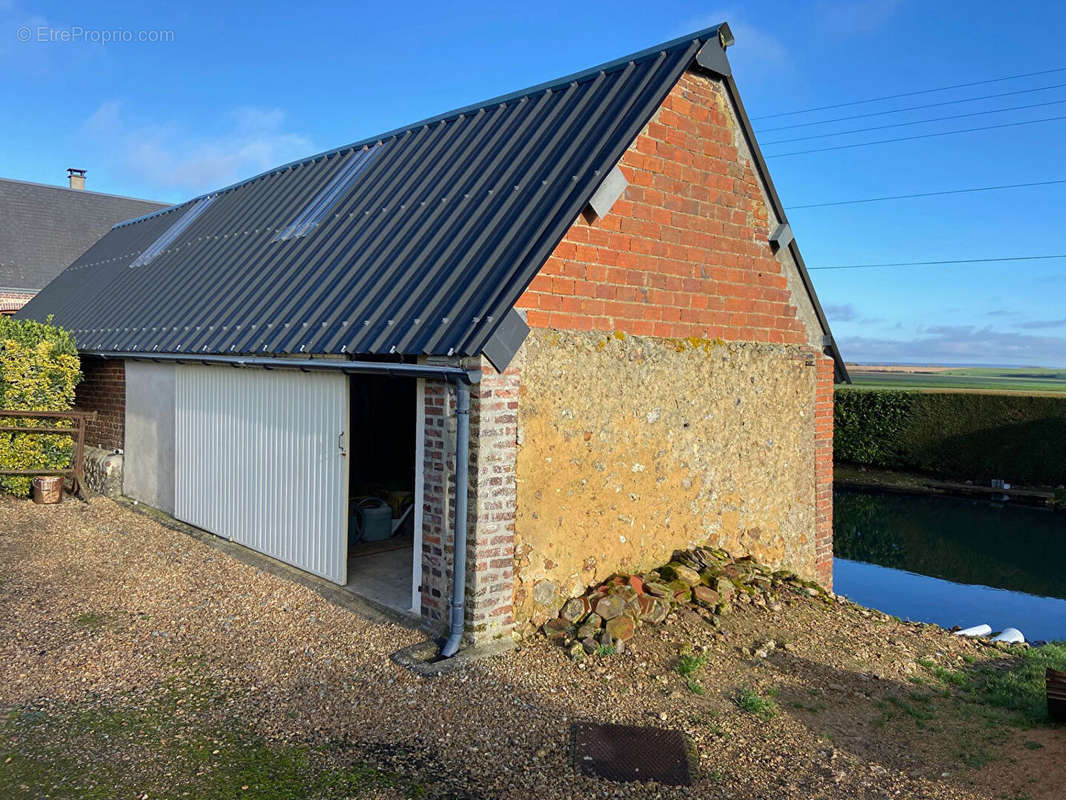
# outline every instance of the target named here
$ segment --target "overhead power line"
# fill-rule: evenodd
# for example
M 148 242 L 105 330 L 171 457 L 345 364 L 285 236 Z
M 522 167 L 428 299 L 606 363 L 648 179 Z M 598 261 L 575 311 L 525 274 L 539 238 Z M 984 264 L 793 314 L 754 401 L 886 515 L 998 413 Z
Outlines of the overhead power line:
M 1066 71 L 1066 67 L 1062 67 L 1027 73 L 1018 74 L 934 88 L 876 97 L 816 107 L 785 112 L 779 112 L 752 118 L 753 120 L 775 118 L 857 105 L 874 102 L 928 94 L 943 91 L 993 83 Z
M 1066 116 L 1057 116 L 1055 117 L 985 126 L 909 136 L 865 142 L 845 144 L 827 147 L 781 153 L 766 154 L 769 158 L 783 157 L 823 152 L 861 147 L 952 135 L 1015 127 L 1055 121 L 1066 120 Z
M 870 264 L 856 264 L 810 267 L 807 270 L 843 270 L 889 268 L 967 264 L 1015 262 L 1060 259 L 1066 259 L 1066 254 L 1057 254 L 1053 255 L 1023 256 L 1010 257 L 923 261 Z
M 906 194 L 808 204 L 787 206 L 786 210 L 804 209 L 870 203 L 886 201 L 972 193 L 990 191 L 1066 184 L 1066 178 L 1047 181 L 958 189 Z
M 906 122 L 894 123 L 857 129 L 825 133 L 763 142 L 766 146 L 786 143 L 875 131 L 972 117 L 977 116 L 1038 108 L 1066 103 L 1066 99 L 1058 100 L 998 109 L 980 111 L 963 114 L 951 115 Z
M 829 119 L 790 124 L 771 128 L 761 128 L 757 132 L 762 133 L 829 124 L 833 123 L 926 109 L 999 98 L 1033 93 L 1066 87 L 1066 83 L 1059 83 L 1050 85 L 974 97 L 930 103 L 894 109 L 878 111 L 833 118 Z

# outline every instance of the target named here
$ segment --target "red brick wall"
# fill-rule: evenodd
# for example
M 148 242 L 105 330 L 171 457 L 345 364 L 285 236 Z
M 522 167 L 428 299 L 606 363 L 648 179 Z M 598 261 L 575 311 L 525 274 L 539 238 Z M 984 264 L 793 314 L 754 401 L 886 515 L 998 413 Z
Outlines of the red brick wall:
M 815 452 L 816 474 L 815 484 L 816 504 L 816 525 L 815 540 L 817 557 L 816 568 L 818 581 L 827 588 L 832 588 L 833 555 L 833 437 L 834 365 L 832 357 L 820 355 L 817 361 L 818 374 L 815 410 Z
M 784 275 L 767 241 L 771 226 L 758 179 L 749 161 L 740 158 L 722 84 L 703 76 L 686 72 L 654 118 L 619 162 L 630 185 L 610 213 L 590 226 L 580 219 L 570 230 L 518 303 L 530 326 L 572 330 L 599 330 L 678 338 L 694 336 L 739 341 L 803 344 L 809 337 L 797 315 Z
M 125 367 L 123 361 L 102 359 L 89 356 L 81 356 L 81 366 L 84 377 L 76 390 L 76 409 L 86 411 L 96 411 L 98 417 L 87 426 L 86 443 L 109 450 L 124 449 L 125 385 Z

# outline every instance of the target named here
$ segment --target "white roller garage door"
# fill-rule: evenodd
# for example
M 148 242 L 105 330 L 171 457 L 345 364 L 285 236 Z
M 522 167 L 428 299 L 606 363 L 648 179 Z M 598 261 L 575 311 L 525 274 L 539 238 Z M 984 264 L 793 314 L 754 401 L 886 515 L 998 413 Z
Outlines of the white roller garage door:
M 182 365 L 175 370 L 175 517 L 339 584 L 346 584 L 348 467 L 346 458 L 348 421 L 348 378 L 341 374 Z

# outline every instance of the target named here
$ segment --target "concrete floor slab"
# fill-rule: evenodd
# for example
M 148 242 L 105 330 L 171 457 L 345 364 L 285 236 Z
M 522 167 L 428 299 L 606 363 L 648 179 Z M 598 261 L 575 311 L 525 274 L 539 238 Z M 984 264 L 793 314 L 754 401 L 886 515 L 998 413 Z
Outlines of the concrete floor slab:
M 401 549 L 397 549 L 360 556 L 357 549 L 348 562 L 348 581 L 344 588 L 358 595 L 401 612 L 410 613 L 412 596 L 411 591 L 413 548 L 409 546 Z

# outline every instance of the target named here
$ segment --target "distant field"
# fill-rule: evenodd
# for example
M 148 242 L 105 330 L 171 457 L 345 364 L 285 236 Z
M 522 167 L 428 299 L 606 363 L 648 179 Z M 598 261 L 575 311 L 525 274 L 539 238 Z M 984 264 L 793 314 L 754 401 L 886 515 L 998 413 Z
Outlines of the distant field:
M 1066 393 L 1066 370 L 1027 368 L 1003 368 L 915 366 L 883 366 L 847 365 L 855 389 L 886 389 L 944 391 L 983 391 L 1033 394 Z

